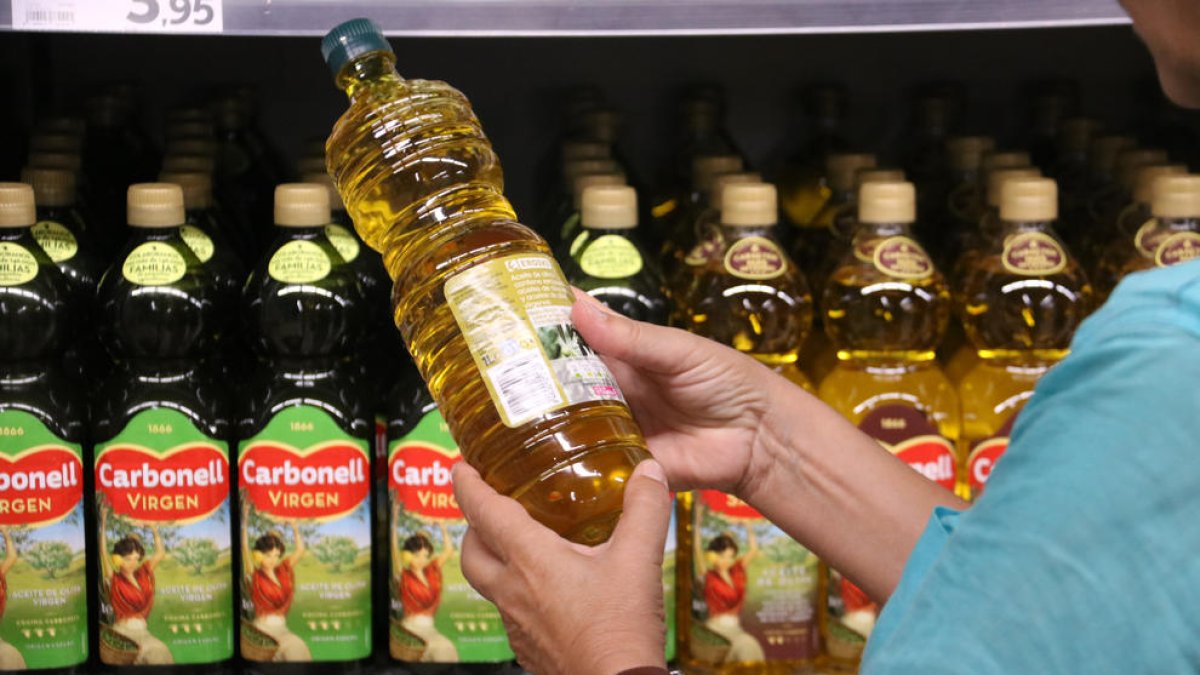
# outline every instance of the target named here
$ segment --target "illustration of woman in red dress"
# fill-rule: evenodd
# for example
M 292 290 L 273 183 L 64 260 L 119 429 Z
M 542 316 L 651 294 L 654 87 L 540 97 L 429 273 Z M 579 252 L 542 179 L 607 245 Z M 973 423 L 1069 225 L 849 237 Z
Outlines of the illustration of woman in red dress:
M 287 615 L 293 601 L 295 589 L 295 566 L 307 551 L 297 523 L 290 522 L 296 549 L 286 558 L 286 545 L 281 535 L 273 530 L 255 539 L 253 547 L 249 545 L 247 526 L 249 515 L 246 508 L 243 513 L 242 528 L 243 564 L 248 583 L 249 595 L 254 608 L 254 627 L 273 638 L 278 645 L 272 660 L 278 662 L 303 662 L 312 660 L 311 651 L 301 638 L 290 631 L 287 625 Z
M 869 637 L 873 629 L 880 610 L 879 604 L 870 599 L 864 592 L 846 578 L 838 574 L 837 577 L 844 608 L 844 612 L 840 619 L 842 624 L 865 639 Z
M 703 589 L 704 598 L 708 611 L 705 627 L 729 641 L 731 646 L 725 658 L 726 663 L 761 661 L 765 659 L 763 648 L 756 638 L 742 628 L 740 615 L 746 598 L 748 579 L 747 571 L 750 563 L 761 554 L 752 525 L 747 524 L 747 552 L 739 558 L 739 548 L 732 533 L 723 533 L 711 540 L 705 549 L 701 550 L 701 538 L 694 537 L 697 582 Z M 696 508 L 698 524 L 700 509 Z
M 155 552 L 147 560 L 141 539 L 135 534 L 124 536 L 111 547 L 111 556 L 101 556 L 103 577 L 108 581 L 108 594 L 114 617 L 113 630 L 137 644 L 138 652 L 135 661 L 136 665 L 151 664 L 156 665 L 173 663 L 173 657 L 167 646 L 148 630 L 148 621 L 155 599 L 155 569 L 166 558 L 166 550 L 157 526 L 150 524 Z M 100 548 L 109 551 L 106 539 L 107 508 L 100 510 Z
M 0 620 L 2 620 L 7 602 L 7 575 L 18 560 L 18 552 L 8 529 L 4 528 L 0 532 L 2 534 L 6 552 L 4 560 L 0 564 Z M 26 668 L 26 663 L 20 652 L 12 645 L 0 638 L 0 671 L 13 670 L 22 670 Z
M 421 661 L 426 662 L 448 663 L 460 661 L 455 645 L 436 629 L 435 618 L 441 599 L 443 581 L 442 568 L 456 552 L 446 523 L 440 523 L 442 552 L 435 556 L 433 543 L 427 534 L 420 532 L 408 537 L 400 544 L 397 528 L 393 525 L 391 533 L 392 566 L 394 579 L 399 588 L 404 614 L 401 627 L 424 640 L 425 646 Z M 393 523 L 398 523 L 400 504 L 393 507 Z

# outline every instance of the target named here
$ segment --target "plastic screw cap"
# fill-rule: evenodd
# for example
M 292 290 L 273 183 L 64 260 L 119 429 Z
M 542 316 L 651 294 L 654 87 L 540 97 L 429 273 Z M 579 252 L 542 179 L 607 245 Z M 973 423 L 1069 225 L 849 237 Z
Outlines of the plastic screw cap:
M 737 155 L 709 155 L 696 157 L 692 163 L 693 188 L 701 192 L 709 192 L 713 186 L 713 182 L 718 175 L 743 171 L 744 163 L 741 157 Z
M 1152 213 L 1155 217 L 1164 218 L 1200 218 L 1200 176 L 1194 175 L 1178 176 L 1168 175 L 1157 178 L 1153 185 L 1153 192 Z
M 1005 181 L 1016 178 L 1037 178 L 1042 177 L 1040 170 L 1029 167 L 1024 168 L 1007 168 L 994 170 L 989 173 L 987 179 L 987 185 L 986 200 L 989 207 L 999 209 L 1001 202 L 1002 188 Z
M 598 173 L 596 174 L 584 174 L 575 177 L 573 181 L 573 188 L 574 204 L 577 209 L 582 209 L 582 195 L 589 188 L 595 186 L 623 186 L 627 184 L 625 177 L 619 173 Z
M 767 183 L 747 184 L 734 183 L 725 187 L 722 203 L 722 224 L 732 226 L 770 226 L 776 224 L 778 220 L 777 192 L 775 186 Z
M 328 188 L 323 185 L 308 183 L 293 183 L 278 185 L 275 192 L 274 217 L 276 225 L 286 227 L 307 227 L 322 226 L 331 223 L 330 201 Z
M 855 171 L 855 185 L 859 188 L 868 183 L 877 182 L 904 182 L 906 178 L 904 171 L 899 169 L 889 169 L 866 168 Z
M 159 176 L 159 182 L 179 185 L 183 191 L 185 209 L 206 209 L 211 206 L 212 198 L 212 179 L 210 174 L 196 171 L 164 171 Z
M 637 198 L 635 189 L 627 186 L 595 185 L 584 189 L 582 196 L 581 223 L 585 228 L 598 229 L 631 229 L 637 226 Z
M 876 155 L 861 153 L 835 153 L 830 155 L 826 161 L 826 177 L 831 188 L 840 191 L 849 191 L 855 187 L 855 175 L 858 170 L 868 168 L 875 168 L 877 164 Z
M 11 228 L 32 226 L 36 221 L 36 213 L 34 192 L 31 186 L 24 183 L 5 182 L 0 184 L 0 228 Z
M 61 207 L 70 206 L 76 202 L 76 176 L 71 170 L 36 167 L 25 167 L 21 173 L 21 182 L 31 185 L 34 190 L 37 203 L 43 206 Z
M 761 174 L 757 172 L 739 172 L 718 175 L 713 182 L 713 186 L 709 194 L 710 200 L 709 204 L 711 207 L 719 210 L 723 201 L 724 189 L 733 184 L 758 183 L 763 183 Z
M 301 182 L 306 183 L 318 184 L 325 187 L 329 195 L 330 205 L 331 209 L 338 211 L 345 211 L 346 209 L 343 201 L 332 178 L 323 169 L 319 172 L 312 172 L 301 174 Z
M 1016 178 L 1005 181 L 1001 188 L 1000 216 L 1002 220 L 1012 222 L 1037 222 L 1052 221 L 1057 218 L 1057 186 L 1054 180 L 1047 178 Z
M 347 21 L 335 27 L 323 38 L 321 46 L 322 55 L 334 75 L 338 74 L 345 64 L 369 52 L 380 51 L 394 53 L 391 47 L 379 26 L 369 19 L 360 18 Z
M 1182 164 L 1160 164 L 1139 167 L 1137 174 L 1133 196 L 1135 201 L 1142 204 L 1151 204 L 1153 197 L 1153 185 L 1160 176 L 1179 176 L 1188 175 L 1187 167 Z
M 129 186 L 127 194 L 127 221 L 130 226 L 155 228 L 181 226 L 185 221 L 185 212 L 183 190 L 179 185 L 171 183 L 144 183 Z
M 863 223 L 911 223 L 915 221 L 916 214 L 915 199 L 915 188 L 913 184 L 905 181 L 877 181 L 863 184 L 859 196 L 858 220 Z

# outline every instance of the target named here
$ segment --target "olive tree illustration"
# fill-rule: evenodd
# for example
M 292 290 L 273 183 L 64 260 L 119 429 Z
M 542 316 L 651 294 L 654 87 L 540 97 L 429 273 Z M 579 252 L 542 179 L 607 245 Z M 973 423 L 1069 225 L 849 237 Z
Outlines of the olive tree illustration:
M 73 552 L 69 545 L 61 541 L 37 541 L 25 551 L 24 558 L 27 563 L 35 569 L 42 571 L 47 579 L 55 579 L 57 573 L 69 568 L 73 556 Z
M 329 567 L 331 572 L 336 573 L 340 572 L 344 566 L 352 565 L 359 552 L 356 544 L 352 538 L 343 536 L 325 536 L 320 539 L 312 549 L 313 553 L 317 560 Z
M 180 565 L 191 569 L 194 575 L 199 575 L 203 572 L 203 568 L 214 565 L 217 561 L 219 552 L 214 542 L 207 538 L 188 538 L 179 542 L 172 550 L 173 555 Z

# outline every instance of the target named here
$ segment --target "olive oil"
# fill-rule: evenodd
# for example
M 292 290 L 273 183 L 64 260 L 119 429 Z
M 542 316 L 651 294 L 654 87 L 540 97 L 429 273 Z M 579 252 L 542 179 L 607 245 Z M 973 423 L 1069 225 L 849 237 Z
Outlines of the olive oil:
M 1160 228 L 1152 213 L 1153 185 L 1160 176 L 1187 175 L 1187 168 L 1183 164 L 1170 165 L 1151 165 L 1139 167 L 1132 202 L 1122 210 L 1117 218 L 1114 237 L 1107 242 L 1093 272 L 1092 276 L 1099 299 L 1107 298 L 1125 273 L 1127 264 L 1137 265 L 1140 260 L 1153 261 L 1157 247 L 1166 231 Z
M 760 174 L 753 172 L 719 174 L 714 180 L 714 186 L 710 192 L 707 208 L 698 215 L 694 224 L 696 244 L 684 256 L 683 261 L 667 279 L 667 289 L 673 301 L 676 314 L 681 308 L 681 301 L 695 280 L 702 273 L 710 259 L 724 254 L 724 244 L 720 230 L 721 204 L 726 186 L 735 183 L 762 183 L 762 178 Z
M 1116 274 L 1121 277 L 1134 272 L 1161 267 L 1165 267 L 1189 261 L 1200 255 L 1200 177 L 1192 175 L 1161 175 L 1154 180 L 1152 187 L 1151 217 L 1137 231 L 1132 249 L 1127 249 L 1116 265 Z
M 606 541 L 620 513 L 624 485 L 635 465 L 647 456 L 644 439 L 608 370 L 579 336 L 568 317 L 573 298 L 545 240 L 520 223 L 501 191 L 502 169 L 465 97 L 443 82 L 401 79 L 394 67 L 395 56 L 377 27 L 366 19 L 344 23 L 326 36 L 322 51 L 351 102 L 326 143 L 328 168 L 364 241 L 383 254 L 384 264 L 394 282 L 393 315 L 417 366 L 466 458 L 492 486 L 522 503 L 535 518 L 571 540 L 591 544 Z

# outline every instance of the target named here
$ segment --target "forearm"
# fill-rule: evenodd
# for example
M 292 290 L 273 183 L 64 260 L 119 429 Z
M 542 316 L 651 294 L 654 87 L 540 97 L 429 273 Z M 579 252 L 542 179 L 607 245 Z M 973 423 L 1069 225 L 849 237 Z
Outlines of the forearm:
M 943 488 L 924 478 L 813 396 L 781 381 L 773 383 L 776 404 L 764 419 L 755 449 L 755 460 L 748 478 L 754 483 L 741 486 L 740 497 L 835 568 L 848 576 L 875 600 L 887 600 L 900 578 L 905 562 L 924 529 L 933 508 L 940 505 L 961 509 L 967 505 Z

